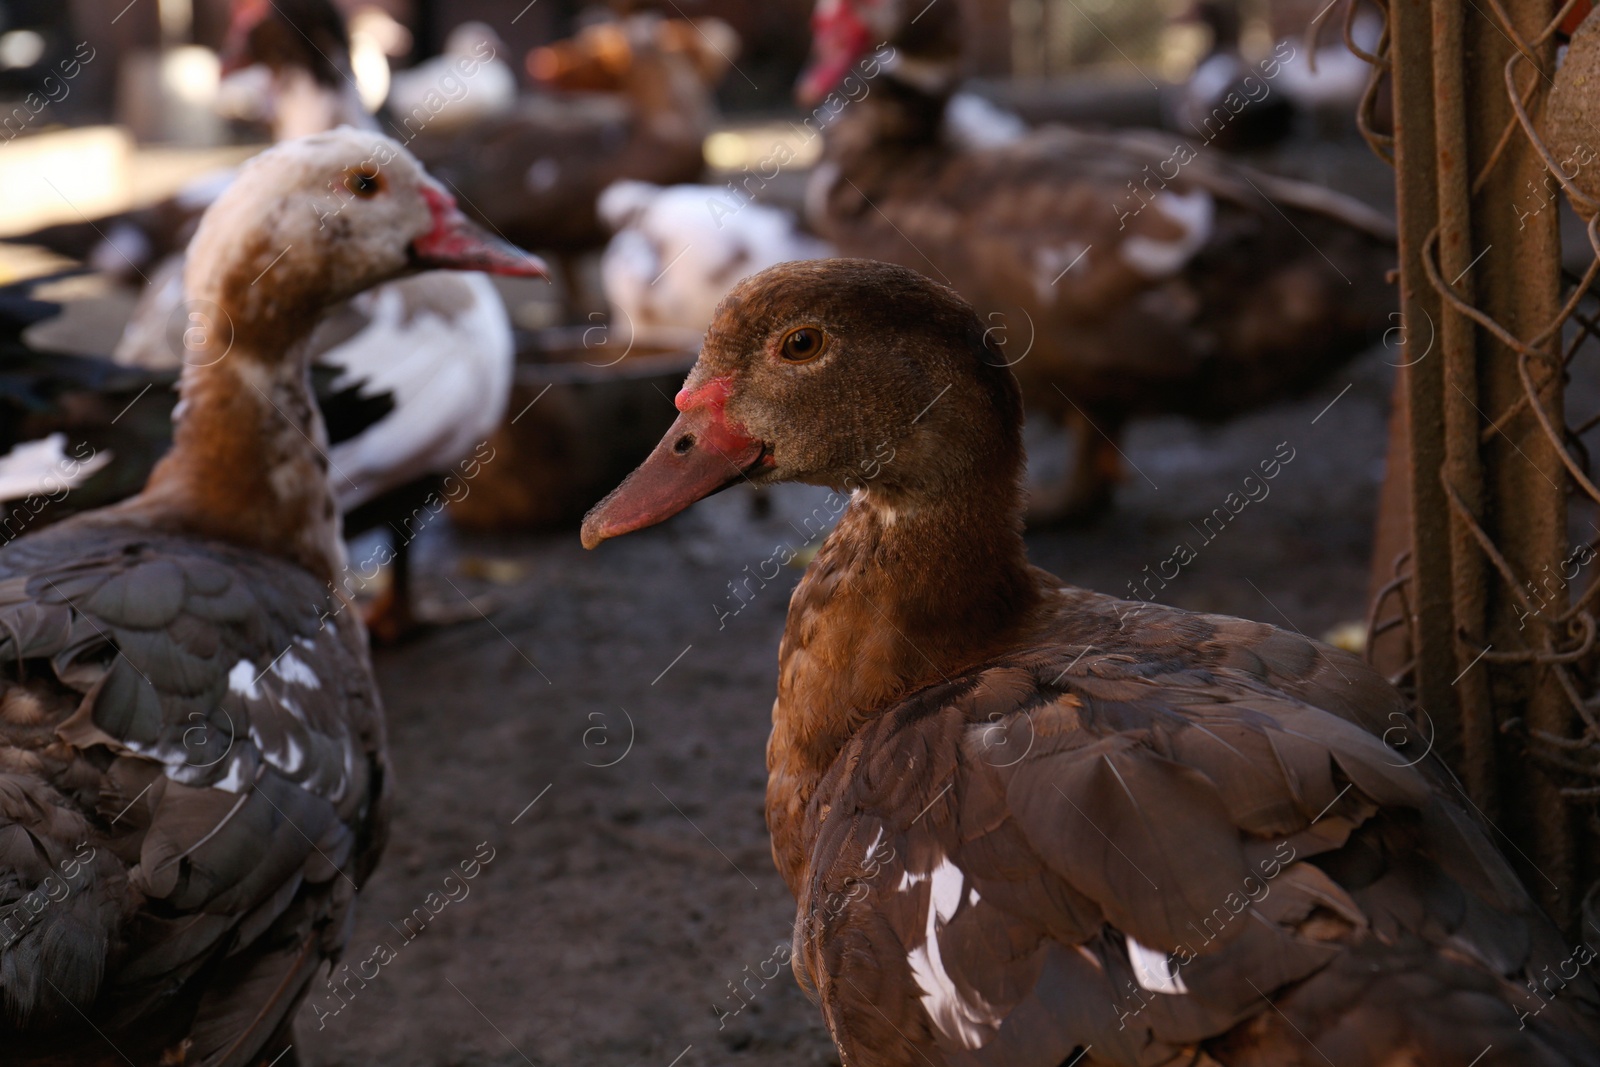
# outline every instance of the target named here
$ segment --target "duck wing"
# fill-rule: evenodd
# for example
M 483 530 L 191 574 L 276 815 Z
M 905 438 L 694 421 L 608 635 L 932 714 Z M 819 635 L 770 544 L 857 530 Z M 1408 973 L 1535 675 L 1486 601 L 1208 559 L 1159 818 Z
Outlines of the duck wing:
M 818 788 L 809 813 L 818 836 L 801 899 L 795 947 L 849 1063 L 1060 1065 L 1082 1054 L 1084 1064 L 1385 1065 L 1393 1062 L 1570 1065 L 1596 1062 L 1597 991 L 1585 967 L 1595 953 L 1565 944 L 1520 885 L 1462 793 L 1409 729 L 1399 697 L 1357 660 L 1273 628 L 1085 594 L 1046 641 L 987 668 L 915 694 L 862 729 Z
M 287 564 L 231 548 L 136 528 L 101 514 L 79 517 L 13 543 L 0 552 L 0 1040 L 17 1049 L 60 1053 L 69 1043 L 85 1041 L 81 1063 L 108 1052 L 84 1018 L 120 1050 L 151 1057 L 187 1037 L 187 1064 L 245 1065 L 292 1017 L 317 966 L 337 955 L 347 937 L 355 893 L 371 871 L 383 838 L 385 759 L 380 705 L 359 628 L 320 581 Z

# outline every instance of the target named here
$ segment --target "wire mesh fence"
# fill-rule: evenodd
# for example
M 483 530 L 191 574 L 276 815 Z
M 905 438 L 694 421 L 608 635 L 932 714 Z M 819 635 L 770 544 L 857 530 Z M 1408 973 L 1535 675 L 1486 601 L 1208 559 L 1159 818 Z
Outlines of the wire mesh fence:
M 1358 121 L 1371 147 L 1397 167 L 1402 317 L 1391 344 L 1400 373 L 1390 471 L 1374 566 L 1381 573 L 1369 618 L 1368 656 L 1414 699 L 1420 726 L 1456 771 L 1465 792 L 1502 835 L 1528 884 L 1557 918 L 1576 931 L 1598 871 L 1593 846 L 1600 838 L 1600 656 L 1596 656 L 1600 497 L 1590 466 L 1600 415 L 1600 198 L 1600 129 L 1587 109 L 1600 63 L 1600 18 L 1581 25 L 1589 0 L 1389 0 L 1377 3 L 1387 23 L 1376 52 L 1362 54 L 1348 34 L 1362 0 L 1342 4 L 1348 43 L 1374 66 Z

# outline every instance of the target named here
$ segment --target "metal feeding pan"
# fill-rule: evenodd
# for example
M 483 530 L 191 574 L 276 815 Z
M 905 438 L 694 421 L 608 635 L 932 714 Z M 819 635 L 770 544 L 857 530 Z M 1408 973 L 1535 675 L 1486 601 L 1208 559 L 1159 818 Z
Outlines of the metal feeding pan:
M 677 415 L 672 401 L 697 356 L 699 335 L 626 340 L 613 337 L 604 327 L 573 326 L 518 333 L 517 367 L 506 419 L 489 441 L 490 448 L 466 492 L 450 505 L 451 520 L 462 528 L 479 531 L 530 531 L 575 526 L 586 512 L 647 456 Z

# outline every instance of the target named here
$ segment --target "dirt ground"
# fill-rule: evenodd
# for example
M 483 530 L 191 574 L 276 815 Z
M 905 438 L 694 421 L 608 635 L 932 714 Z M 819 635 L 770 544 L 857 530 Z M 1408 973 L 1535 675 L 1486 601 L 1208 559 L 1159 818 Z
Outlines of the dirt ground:
M 665 525 L 584 553 L 575 535 L 469 540 L 438 527 L 422 540 L 417 579 L 425 596 L 472 617 L 376 659 L 388 710 L 396 790 L 391 846 L 362 898 L 348 960 L 357 964 L 386 943 L 396 956 L 368 983 L 341 971 L 337 998 L 320 985 L 300 1018 L 297 1051 L 308 1065 L 638 1065 L 682 1067 L 748 1062 L 779 1067 L 838 1063 L 817 1013 L 773 955 L 789 938 L 793 902 L 771 866 L 762 814 L 764 755 L 783 612 L 799 570 L 788 570 L 719 628 L 730 582 L 767 557 L 778 542 L 800 543 L 796 525 L 820 494 L 789 487 L 759 519 L 746 492 L 730 490 Z M 1216 430 L 1169 420 L 1136 425 L 1126 449 L 1133 468 L 1115 514 L 1095 529 L 1030 534 L 1033 559 L 1070 582 L 1118 592 L 1170 554 L 1177 541 L 1203 542 L 1193 527 L 1267 457 L 1294 450 L 1265 499 L 1250 504 L 1158 597 L 1185 607 L 1245 615 L 1319 635 L 1361 615 L 1391 373 L 1379 348 L 1328 381 L 1315 395 Z M 464 862 L 491 856 L 470 881 L 444 881 Z M 402 921 L 421 907 L 426 930 L 408 942 Z M 1033 433 L 1039 464 L 1061 443 Z

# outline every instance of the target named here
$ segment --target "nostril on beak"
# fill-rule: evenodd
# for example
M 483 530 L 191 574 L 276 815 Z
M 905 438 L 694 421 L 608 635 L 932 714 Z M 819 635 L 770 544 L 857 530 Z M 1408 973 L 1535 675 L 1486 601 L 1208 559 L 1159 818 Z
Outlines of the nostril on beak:
M 672 450 L 679 455 L 687 454 L 694 446 L 697 437 L 692 433 L 688 433 L 679 438 L 675 443 Z

